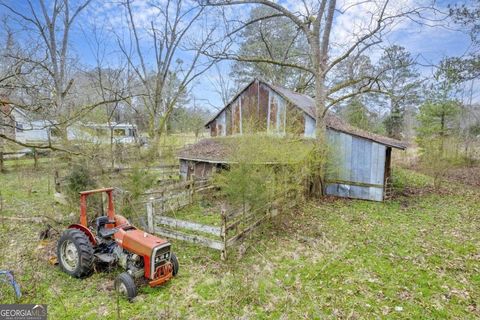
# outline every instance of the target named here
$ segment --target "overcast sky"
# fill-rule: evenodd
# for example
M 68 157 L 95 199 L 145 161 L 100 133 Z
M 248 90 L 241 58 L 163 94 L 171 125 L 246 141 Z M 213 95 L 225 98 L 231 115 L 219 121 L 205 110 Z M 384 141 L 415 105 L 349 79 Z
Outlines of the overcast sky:
M 392 44 L 404 46 L 421 65 L 418 70 L 426 77 L 434 71 L 431 65 L 437 64 L 442 58 L 449 56 L 461 56 L 472 50 L 469 36 L 457 26 L 440 26 L 433 22 L 429 26 L 425 25 L 421 26 L 411 21 L 401 21 L 393 26 L 381 45 L 382 48 Z M 94 0 L 93 4 L 83 14 L 77 22 L 73 30 L 71 38 L 71 49 L 78 57 L 81 63 L 88 66 L 96 66 L 92 46 L 92 30 L 95 26 L 105 29 L 101 41 L 107 44 L 106 55 L 107 59 L 105 63 L 114 64 L 118 53 L 114 37 L 108 34 L 108 29 L 120 30 L 126 23 L 122 9 L 114 2 Z M 352 29 L 363 25 L 368 18 L 365 12 L 371 9 L 368 4 L 357 6 L 343 14 L 337 14 L 332 37 L 332 41 L 338 43 L 347 43 Z M 213 68 L 195 83 L 192 92 L 197 99 L 204 102 L 208 100 L 211 105 L 222 107 L 220 98 L 213 89 L 210 79 L 217 76 Z M 148 24 L 156 12 L 148 6 L 146 1 L 136 0 L 135 5 L 135 18 L 139 24 Z M 408 0 L 392 1 L 390 6 L 392 11 L 410 5 L 417 5 L 420 1 Z M 302 11 L 301 2 L 294 0 L 281 0 L 285 4 L 294 10 Z M 27 2 L 13 0 L 9 3 L 22 12 L 27 12 Z M 437 4 L 440 10 L 446 12 L 448 4 L 454 4 L 459 2 L 442 1 Z M 249 7 L 245 6 L 242 11 L 237 8 L 234 12 L 244 18 L 248 16 Z M 224 74 L 229 74 L 229 62 L 223 62 L 220 67 Z M 380 57 L 380 48 L 369 53 L 373 61 Z M 476 83 L 475 101 L 480 103 L 480 85 Z M 339 7 L 343 7 L 352 2 L 351 0 L 339 1 Z M 0 13 L 5 14 L 6 10 L 0 6 Z M 188 58 L 185 53 L 179 53 L 182 58 Z

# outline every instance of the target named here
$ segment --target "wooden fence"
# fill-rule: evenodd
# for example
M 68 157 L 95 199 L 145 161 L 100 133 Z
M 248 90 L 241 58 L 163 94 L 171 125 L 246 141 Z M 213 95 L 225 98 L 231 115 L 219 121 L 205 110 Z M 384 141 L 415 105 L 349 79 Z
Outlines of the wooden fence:
M 174 165 L 163 165 L 141 168 L 144 170 L 150 171 L 158 173 L 159 179 L 158 183 L 163 186 L 178 183 L 180 178 L 179 173 L 179 168 L 178 163 Z M 119 174 L 131 172 L 135 169 L 131 167 L 117 167 L 113 168 L 100 169 L 90 173 L 95 176 L 100 176 L 104 174 Z M 67 177 L 64 169 L 62 173 L 58 170 L 54 170 L 54 177 L 55 191 L 60 194 L 65 188 Z
M 228 212 L 223 208 L 219 214 L 221 221 L 221 226 L 216 226 L 208 225 L 164 216 L 165 210 L 152 199 L 147 204 L 147 223 L 149 232 L 158 234 L 165 237 L 185 241 L 206 247 L 221 251 L 221 260 L 227 259 L 227 249 L 238 244 L 262 222 L 267 219 L 276 215 L 278 211 L 277 207 L 274 202 L 256 210 L 251 210 L 239 209 Z

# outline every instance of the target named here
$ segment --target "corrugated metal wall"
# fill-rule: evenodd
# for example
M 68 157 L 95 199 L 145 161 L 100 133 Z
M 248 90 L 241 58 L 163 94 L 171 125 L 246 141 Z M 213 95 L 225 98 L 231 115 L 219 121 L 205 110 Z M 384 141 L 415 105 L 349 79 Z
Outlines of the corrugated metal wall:
M 331 162 L 329 160 L 329 167 L 327 175 L 327 184 L 326 193 L 330 195 L 353 198 L 379 201 L 383 201 L 383 191 L 385 164 L 386 147 L 373 141 L 328 129 L 328 136 L 330 144 L 333 149 Z

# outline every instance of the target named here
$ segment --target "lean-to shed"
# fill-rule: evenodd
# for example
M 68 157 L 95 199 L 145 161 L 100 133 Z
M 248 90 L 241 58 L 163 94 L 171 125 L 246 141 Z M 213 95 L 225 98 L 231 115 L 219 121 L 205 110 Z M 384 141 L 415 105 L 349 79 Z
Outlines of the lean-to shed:
M 382 201 L 391 181 L 391 158 L 392 148 L 404 150 L 407 146 L 400 141 L 361 130 L 350 125 L 334 114 L 330 113 L 326 115 L 327 135 L 332 149 L 330 162 L 335 164 L 335 168 L 328 173 L 326 184 L 326 193 L 330 195 L 369 200 Z M 314 99 L 306 95 L 297 93 L 282 87 L 274 85 L 255 79 L 242 90 L 221 110 L 206 124 L 212 137 L 218 137 L 236 135 L 247 133 L 264 132 L 276 135 L 297 135 L 306 138 L 315 138 L 315 106 Z M 181 176 L 187 178 L 194 174 L 198 177 L 206 177 L 213 171 L 228 163 L 228 158 L 224 149 L 218 139 L 207 140 L 183 149 L 179 154 Z

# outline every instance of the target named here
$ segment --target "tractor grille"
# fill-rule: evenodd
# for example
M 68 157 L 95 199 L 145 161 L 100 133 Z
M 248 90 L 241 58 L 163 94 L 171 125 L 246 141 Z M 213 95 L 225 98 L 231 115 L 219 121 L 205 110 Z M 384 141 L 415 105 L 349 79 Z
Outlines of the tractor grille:
M 168 261 L 170 260 L 170 245 L 166 245 L 168 246 L 161 247 L 157 249 L 156 250 L 154 260 L 154 270 L 159 266 L 163 265 L 164 264 Z

